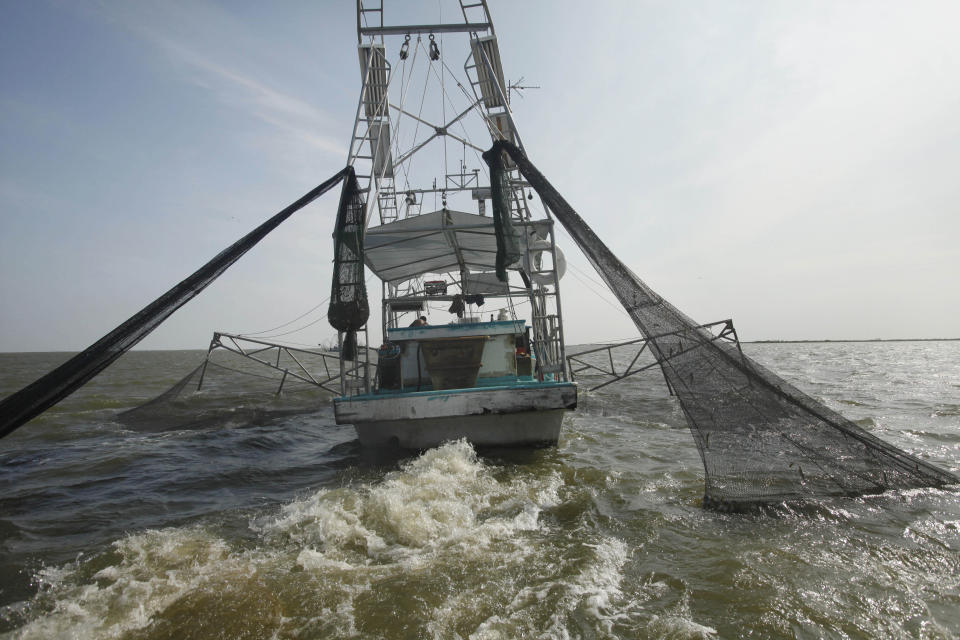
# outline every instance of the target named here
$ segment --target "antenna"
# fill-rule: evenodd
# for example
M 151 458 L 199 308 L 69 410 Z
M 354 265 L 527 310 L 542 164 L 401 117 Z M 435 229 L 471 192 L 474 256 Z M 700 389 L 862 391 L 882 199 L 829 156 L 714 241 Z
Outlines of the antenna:
M 542 88 L 538 85 L 523 85 L 524 79 L 523 75 L 522 77 L 515 82 L 508 81 L 508 92 L 516 92 L 517 95 L 523 98 L 522 91 L 526 89 L 537 89 Z

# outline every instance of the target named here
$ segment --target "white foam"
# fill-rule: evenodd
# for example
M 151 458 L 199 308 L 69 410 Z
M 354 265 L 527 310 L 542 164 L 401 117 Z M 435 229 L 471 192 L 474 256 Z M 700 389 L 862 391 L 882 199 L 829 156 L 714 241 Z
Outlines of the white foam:
M 570 637 L 568 629 L 573 614 L 590 617 L 607 633 L 611 633 L 615 622 L 628 618 L 635 603 L 631 601 L 624 602 L 620 588 L 623 567 L 629 556 L 629 547 L 622 541 L 612 537 L 604 537 L 594 544 L 581 544 L 592 551 L 582 562 L 583 568 L 573 577 L 558 576 L 554 579 L 520 588 L 504 610 L 485 619 L 470 636 L 470 640 L 488 640 L 529 636 L 564 639 Z M 550 623 L 543 629 L 536 620 L 544 614 Z M 536 559 L 541 563 L 549 559 L 542 556 Z
M 145 627 L 153 615 L 163 610 L 187 592 L 196 588 L 209 578 L 214 570 L 223 571 L 222 562 L 227 552 L 224 543 L 198 528 L 151 530 L 124 538 L 113 544 L 120 557 L 119 563 L 95 573 L 96 584 L 80 584 L 81 566 L 76 563 L 55 569 L 44 569 L 41 574 L 46 585 L 44 593 L 53 599 L 52 610 L 19 630 L 22 639 L 117 637 L 128 631 Z
M 265 589 L 263 599 L 277 598 L 254 579 L 259 575 L 278 575 L 279 585 L 323 603 L 323 612 L 300 613 L 285 619 L 276 612 L 273 629 L 293 634 L 331 628 L 356 633 L 356 599 L 381 584 L 473 563 L 489 572 L 512 566 L 516 572 L 551 561 L 536 547 L 542 509 L 558 504 L 563 483 L 558 473 L 518 473 L 500 482 L 466 442 L 455 442 L 430 451 L 375 483 L 321 490 L 283 506 L 276 515 L 253 520 L 250 527 L 262 537 L 253 549 L 237 547 L 200 526 L 145 531 L 114 542 L 115 559 L 91 576 L 85 561 L 43 570 L 38 577 L 45 585 L 33 609 L 47 611 L 16 632 L 23 638 L 114 638 L 152 624 L 170 607 L 200 607 L 193 615 L 202 614 L 206 595 L 241 599 L 251 589 Z M 437 637 L 450 637 L 450 623 L 463 609 L 488 603 L 482 580 L 452 597 L 447 604 L 426 613 Z M 590 570 L 582 580 L 597 594 L 610 586 Z M 595 606 L 603 607 L 603 595 Z
M 594 546 L 597 562 L 587 566 L 581 572 L 576 583 L 579 594 L 583 597 L 588 611 L 599 619 L 606 617 L 604 610 L 608 609 L 613 598 L 620 595 L 621 570 L 628 557 L 626 544 L 614 538 L 608 538 L 596 545 L 587 545 Z
M 554 474 L 538 482 L 520 478 L 508 483 L 499 483 L 464 440 L 428 451 L 399 470 L 388 473 L 379 484 L 334 490 L 322 490 L 309 497 L 286 505 L 278 517 L 253 524 L 254 528 L 269 535 L 288 537 L 292 542 L 313 547 L 323 553 L 342 554 L 352 551 L 361 553 L 366 561 L 386 562 L 409 558 L 427 551 L 458 545 L 478 549 L 488 546 L 492 540 L 508 539 L 519 532 L 537 529 L 541 509 L 557 503 L 561 479 Z
M 663 614 L 665 615 L 654 615 L 649 622 L 647 629 L 651 637 L 666 640 L 708 640 L 715 637 L 717 633 L 716 629 L 697 623 L 688 617 L 680 615 Z
M 716 629 L 698 623 L 693 620 L 689 605 L 689 597 L 688 592 L 684 592 L 682 598 L 671 610 L 652 616 L 647 625 L 647 631 L 650 637 L 665 640 L 709 640 L 717 635 Z

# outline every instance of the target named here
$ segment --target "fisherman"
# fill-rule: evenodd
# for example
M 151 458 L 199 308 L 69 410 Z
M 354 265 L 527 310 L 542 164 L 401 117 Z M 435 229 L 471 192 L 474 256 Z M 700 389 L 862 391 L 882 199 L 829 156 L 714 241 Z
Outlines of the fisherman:
M 413 327 L 427 326 L 428 324 L 426 316 L 421 316 L 415 320 L 408 326 Z

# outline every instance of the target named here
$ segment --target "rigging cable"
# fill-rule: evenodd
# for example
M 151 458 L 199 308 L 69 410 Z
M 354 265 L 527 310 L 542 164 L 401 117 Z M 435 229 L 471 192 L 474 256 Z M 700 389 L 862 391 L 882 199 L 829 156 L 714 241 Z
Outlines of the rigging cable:
M 487 126 L 489 133 L 494 134 L 486 115 L 480 107 L 477 101 L 470 97 L 463 85 L 442 58 L 440 61 L 442 66 L 456 83 L 466 98 L 472 109 L 477 111 L 481 119 Z M 471 147 L 475 156 L 479 166 L 489 180 L 489 172 L 486 163 L 482 160 L 480 152 L 476 149 Z M 459 112 L 449 94 L 443 90 L 443 95 L 450 104 L 451 108 L 456 112 Z M 462 119 L 457 122 L 467 140 L 471 137 L 468 133 Z
M 396 129 L 394 133 L 392 144 L 395 148 L 396 157 L 400 157 L 400 150 L 399 146 L 402 117 L 406 99 L 409 91 L 409 87 L 412 81 L 417 57 L 419 51 L 418 47 L 414 47 L 414 54 L 409 66 L 409 75 L 407 75 L 408 70 L 407 57 L 401 49 L 402 68 L 401 83 L 401 96 L 398 115 L 396 121 Z M 404 191 L 409 190 L 409 169 L 404 168 Z M 409 48 L 409 43 L 410 37 L 408 33 L 405 40 L 404 47 Z M 409 202 L 406 210 L 409 215 Z M 397 190 L 394 186 L 394 198 Z M 388 121 L 389 119 L 389 108 L 388 110 Z
M 280 337 L 297 333 L 316 324 L 321 321 L 327 319 L 326 315 L 296 329 L 272 335 L 262 336 L 263 339 Z M 369 284 L 371 279 L 373 278 L 373 274 L 372 274 L 365 279 L 365 284 Z M 328 296 L 327 300 L 329 300 Z
M 415 148 L 417 144 L 417 137 L 419 130 L 420 122 L 419 118 L 422 118 L 422 116 L 429 80 L 429 74 L 425 74 L 423 90 L 421 96 L 421 101 L 419 106 L 413 138 L 410 148 Z M 404 162 L 402 166 L 404 173 L 405 188 L 409 190 L 410 184 L 409 179 L 410 167 L 409 163 Z M 414 62 L 422 46 L 422 39 L 418 34 L 417 45 L 414 52 Z
M 274 331 L 285 327 L 299 320 L 313 312 L 328 302 L 330 297 L 329 296 L 309 310 L 297 317 L 289 321 L 275 327 L 265 330 L 250 332 L 238 332 L 237 336 L 255 336 Z
M 586 285 L 587 289 L 607 304 L 629 319 L 633 320 L 630 315 L 624 310 L 622 306 L 615 304 L 599 292 L 596 288 L 592 287 L 586 282 L 579 277 L 573 270 L 571 273 L 577 280 Z M 595 284 L 599 284 L 594 281 L 581 270 L 574 265 L 568 260 L 567 265 L 573 267 L 574 271 L 578 271 L 582 275 Z M 605 286 L 601 285 L 605 289 L 609 289 Z

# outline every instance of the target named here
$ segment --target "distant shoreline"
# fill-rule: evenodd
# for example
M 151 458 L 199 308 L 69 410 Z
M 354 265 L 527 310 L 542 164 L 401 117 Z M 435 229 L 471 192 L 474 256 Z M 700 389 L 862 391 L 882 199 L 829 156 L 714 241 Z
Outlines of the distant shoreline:
M 741 341 L 741 344 L 808 344 L 831 343 L 876 343 L 899 342 L 935 342 L 960 341 L 960 338 L 902 338 L 882 339 L 877 338 L 873 339 L 829 339 L 757 340 Z M 570 346 L 583 346 L 600 347 L 630 342 L 627 340 L 619 340 L 617 341 L 609 341 L 590 343 L 578 343 Z
M 775 340 L 756 340 L 742 341 L 741 344 L 806 344 L 829 343 L 874 343 L 897 342 L 929 342 L 960 341 L 960 338 L 904 338 L 882 339 L 815 339 Z M 0 352 L 0 355 L 9 354 L 54 354 L 58 353 L 69 354 L 75 354 L 80 352 L 75 351 L 51 350 L 53 351 L 14 351 Z M 129 351 L 144 352 L 159 352 L 188 351 L 205 352 L 205 348 L 181 349 L 142 349 L 134 348 Z M 571 346 L 601 346 L 626 342 L 626 340 L 619 341 L 589 342 Z
M 884 339 L 874 338 L 876 339 L 816 339 L 794 340 L 757 340 L 743 341 L 744 344 L 762 344 L 795 343 L 862 343 L 885 342 L 927 342 L 950 341 L 958 341 L 960 338 L 906 338 Z

